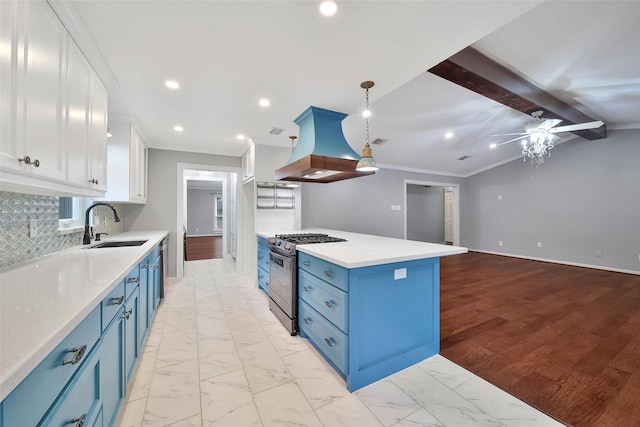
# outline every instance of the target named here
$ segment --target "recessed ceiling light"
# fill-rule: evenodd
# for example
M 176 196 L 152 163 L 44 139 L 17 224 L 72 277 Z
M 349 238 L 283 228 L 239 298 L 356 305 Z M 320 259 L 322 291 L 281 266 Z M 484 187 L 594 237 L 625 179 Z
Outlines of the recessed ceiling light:
M 169 80 L 165 81 L 165 86 L 171 89 L 178 89 L 180 86 L 178 82 L 172 80 Z
M 322 1 L 319 7 L 319 10 L 322 15 L 327 16 L 333 16 L 337 11 L 337 5 L 335 1 L 328 0 L 326 1 Z
M 174 131 L 179 132 L 183 132 L 184 128 L 181 126 L 174 126 Z
M 497 147 L 497 144 L 495 143 L 491 143 L 493 144 L 490 144 L 489 148 L 493 149 Z
M 447 132 L 446 134 L 445 132 L 445 137 L 446 139 L 450 139 L 454 136 L 453 132 Z
M 239 140 L 243 140 L 245 139 L 245 135 L 241 134 L 237 134 L 236 138 Z
M 263 107 L 268 107 L 270 105 L 270 101 L 267 99 L 265 98 L 263 98 L 259 100 L 259 105 Z

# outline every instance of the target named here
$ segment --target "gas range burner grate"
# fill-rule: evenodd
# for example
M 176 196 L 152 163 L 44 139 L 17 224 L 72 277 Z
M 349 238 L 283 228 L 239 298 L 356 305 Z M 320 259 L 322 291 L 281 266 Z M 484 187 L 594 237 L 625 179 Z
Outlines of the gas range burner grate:
M 344 242 L 347 240 L 340 238 L 332 237 L 326 234 L 312 233 L 305 233 L 301 234 L 288 234 L 276 235 L 276 238 L 292 243 L 297 244 L 327 243 L 336 242 Z

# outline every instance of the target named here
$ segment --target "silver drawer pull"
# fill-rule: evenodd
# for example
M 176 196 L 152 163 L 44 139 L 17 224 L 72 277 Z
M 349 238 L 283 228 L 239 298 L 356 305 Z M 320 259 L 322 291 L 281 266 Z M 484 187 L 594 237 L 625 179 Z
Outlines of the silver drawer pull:
M 139 277 L 132 277 L 134 278 L 130 278 L 126 281 L 129 283 L 138 283 L 139 281 Z
M 310 325 L 312 323 L 312 319 L 310 318 L 303 318 L 303 320 L 306 325 Z
M 85 345 L 81 345 L 83 346 L 73 348 L 71 351 L 75 353 L 72 359 L 64 360 L 63 359 L 62 365 L 71 364 L 75 364 L 79 362 L 81 360 L 85 353 L 87 346 Z
M 310 266 L 311 263 L 308 261 L 303 261 L 303 265 L 308 266 Z
M 80 417 L 72 419 L 71 422 L 71 423 L 75 423 L 75 427 L 83 427 L 86 417 L 86 412 L 84 415 L 83 413 Z
M 325 304 L 327 307 L 332 308 L 336 306 L 336 303 L 333 301 L 325 300 Z
M 330 271 L 326 271 L 325 269 L 324 274 L 329 277 L 334 277 L 334 273 Z
M 308 286 L 303 286 L 304 291 L 307 292 L 311 292 L 312 290 L 312 288 Z
M 139 267 L 146 269 L 148 269 L 149 265 L 147 264 L 143 264 Z
M 330 347 L 333 347 L 337 345 L 336 341 L 332 338 L 325 338 L 324 340 L 326 344 Z
M 115 297 L 111 299 L 111 301 L 110 305 L 121 305 L 124 301 L 124 296 L 119 296 L 121 297 Z
M 122 318 L 129 319 L 132 313 L 133 309 L 131 307 L 130 309 L 125 311 L 121 317 Z

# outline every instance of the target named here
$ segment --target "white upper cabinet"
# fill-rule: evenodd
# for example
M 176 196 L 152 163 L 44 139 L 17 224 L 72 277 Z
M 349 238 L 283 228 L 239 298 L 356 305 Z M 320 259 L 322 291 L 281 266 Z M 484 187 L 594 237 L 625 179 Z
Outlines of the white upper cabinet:
M 106 141 L 98 141 L 94 136 L 101 132 L 106 140 L 106 120 L 92 122 L 94 103 L 93 87 L 97 76 L 48 4 L 43 1 L 0 1 L 1 38 L 0 67 L 2 106 L 0 132 L 0 181 L 4 189 L 40 194 L 97 196 L 104 194 L 106 183 L 93 177 L 91 154 L 95 149 L 93 143 L 101 144 L 104 152 Z M 106 117 L 106 91 L 100 83 L 99 101 L 96 105 L 97 114 Z M 104 176 L 106 163 L 94 168 Z
M 246 151 L 242 157 L 242 158 L 243 183 L 253 178 L 255 174 L 255 145 L 252 143 L 250 148 Z
M 125 203 L 146 203 L 147 187 L 147 147 L 133 126 L 127 122 L 111 119 L 109 123 L 109 130 L 113 136 L 108 139 L 107 155 L 108 159 L 108 172 L 109 180 L 106 195 L 98 200 Z

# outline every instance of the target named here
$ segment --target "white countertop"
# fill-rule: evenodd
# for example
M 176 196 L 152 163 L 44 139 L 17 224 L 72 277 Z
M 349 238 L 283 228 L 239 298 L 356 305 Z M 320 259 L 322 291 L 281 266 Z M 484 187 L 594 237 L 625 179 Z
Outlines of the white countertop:
M 50 254 L 10 269 L 0 275 L 0 401 L 4 399 L 116 286 L 134 266 L 168 235 L 168 231 L 139 231 L 109 236 L 102 240 L 148 240 L 144 245 L 133 247 L 90 249 L 82 245 Z
M 322 233 L 335 237 L 344 238 L 348 242 L 339 242 L 315 244 L 297 245 L 296 247 L 299 251 L 328 261 L 346 268 L 355 268 L 427 258 L 432 258 L 464 253 L 468 252 L 467 248 L 454 246 L 407 240 L 341 231 L 314 228 L 301 230 L 261 230 L 256 233 L 263 237 L 271 237 L 277 234 Z

